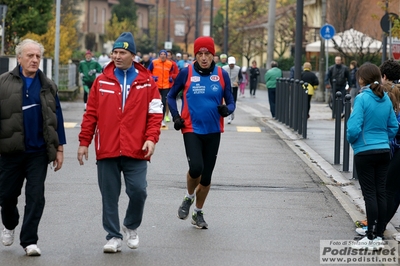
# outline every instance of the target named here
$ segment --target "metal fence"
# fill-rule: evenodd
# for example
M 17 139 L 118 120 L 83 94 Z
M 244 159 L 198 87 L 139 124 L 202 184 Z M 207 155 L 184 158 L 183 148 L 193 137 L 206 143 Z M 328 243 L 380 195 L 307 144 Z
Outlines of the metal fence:
M 75 64 L 70 64 L 66 65 L 59 65 L 59 80 L 58 89 L 61 90 L 71 90 L 76 89 L 77 86 L 76 81 L 76 74 L 77 68 Z

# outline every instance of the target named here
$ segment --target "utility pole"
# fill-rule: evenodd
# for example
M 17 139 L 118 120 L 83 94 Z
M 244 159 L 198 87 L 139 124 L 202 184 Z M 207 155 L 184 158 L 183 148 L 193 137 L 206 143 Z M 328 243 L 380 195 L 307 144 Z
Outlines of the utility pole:
M 154 51 L 157 52 L 158 48 L 158 10 L 159 0 L 156 0 L 156 23 L 155 32 L 155 36 Z
M 325 63 L 326 65 L 325 58 L 325 40 L 320 35 L 320 40 L 321 44 L 320 48 L 319 69 L 319 90 L 316 91 L 316 100 L 318 101 L 327 102 L 329 98 L 326 95 L 324 100 L 325 86 L 325 80 L 326 70 Z M 321 17 L 321 28 L 326 22 L 326 0 L 322 0 Z
M 276 0 L 270 0 L 269 2 L 268 23 L 268 37 L 267 52 L 267 56 L 266 69 L 269 69 L 272 61 L 273 61 L 274 54 L 275 32 L 275 22 L 276 4 Z
M 303 30 L 303 16 L 304 4 L 304 0 L 297 0 L 296 15 L 296 26 L 295 47 L 295 79 L 301 79 L 301 73 L 302 58 Z
M 59 85 L 59 57 L 60 37 L 60 12 L 61 0 L 57 0 L 56 3 L 56 24 L 55 43 L 54 62 L 54 81 L 57 86 Z
M 0 17 L 2 21 L 2 36 L 1 47 L 1 51 L 0 55 L 4 55 L 4 49 L 5 31 L 5 24 L 7 9 L 7 5 L 0 5 Z
M 213 4 L 214 6 L 213 0 L 211 0 L 210 5 L 210 37 L 212 37 L 213 33 Z
M 168 17 L 167 19 L 168 23 L 167 21 L 168 26 L 167 35 L 167 41 L 170 42 L 170 18 L 171 14 L 170 9 L 171 2 L 172 1 L 168 0 Z
M 381 63 L 384 63 L 382 62 L 386 61 L 387 53 L 387 35 L 384 31 L 383 33 L 382 48 L 382 59 Z M 385 5 L 385 14 L 387 17 L 388 13 L 388 0 L 386 0 Z
M 225 23 L 224 40 L 224 53 L 228 55 L 228 40 L 229 36 L 228 31 L 229 30 L 228 23 L 229 21 L 228 16 L 229 0 L 226 0 L 226 6 Z

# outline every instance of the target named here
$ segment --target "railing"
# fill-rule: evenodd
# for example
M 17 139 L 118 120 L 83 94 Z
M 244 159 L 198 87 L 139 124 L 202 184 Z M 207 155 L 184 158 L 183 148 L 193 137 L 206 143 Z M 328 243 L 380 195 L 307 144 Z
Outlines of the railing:
M 286 78 L 277 78 L 276 101 L 276 112 L 275 119 L 285 124 L 291 128 L 299 133 L 303 138 L 307 138 L 307 130 L 308 108 L 308 83 L 304 83 L 303 81 Z
M 76 89 L 77 85 L 76 84 L 76 65 L 74 64 L 69 64 L 67 65 L 59 65 L 59 80 L 58 89 L 61 90 L 65 90 Z

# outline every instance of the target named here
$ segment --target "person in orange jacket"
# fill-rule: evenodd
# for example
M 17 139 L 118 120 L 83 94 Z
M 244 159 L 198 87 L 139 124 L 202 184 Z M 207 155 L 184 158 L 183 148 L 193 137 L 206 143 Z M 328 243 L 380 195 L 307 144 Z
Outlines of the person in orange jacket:
M 160 94 L 163 106 L 163 116 L 164 118 L 166 113 L 167 99 L 167 95 L 171 87 L 172 87 L 173 81 L 174 66 L 171 60 L 167 60 L 167 51 L 162 49 L 159 53 L 159 58 L 153 60 L 150 64 L 148 68 L 152 75 L 154 80 L 158 87 Z M 162 127 L 165 127 L 165 123 L 163 119 L 162 123 Z

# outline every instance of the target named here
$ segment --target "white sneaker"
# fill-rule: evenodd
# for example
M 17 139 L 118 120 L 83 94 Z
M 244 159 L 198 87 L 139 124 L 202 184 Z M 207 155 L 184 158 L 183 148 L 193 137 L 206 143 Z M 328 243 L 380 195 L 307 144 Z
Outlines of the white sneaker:
M 104 253 L 116 253 L 121 251 L 122 247 L 122 242 L 120 238 L 119 238 L 114 237 L 109 240 L 108 241 L 106 245 L 104 245 L 103 250 Z
M 162 124 L 161 125 L 163 128 L 167 126 L 166 125 L 164 121 L 165 120 L 162 120 Z
M 127 246 L 132 249 L 137 249 L 139 246 L 139 239 L 136 228 L 135 230 L 129 229 L 127 227 L 123 226 L 123 231 L 125 232 L 127 240 Z
M 375 239 L 371 240 L 366 236 L 365 237 L 358 241 L 357 244 L 353 245 L 352 248 L 355 249 L 362 249 L 375 250 L 379 250 L 383 248 L 384 246 L 383 241 L 381 237 L 376 237 Z
M 360 228 L 356 228 L 356 230 L 355 230 L 359 235 L 364 236 L 366 235 L 367 227 L 364 227 Z
M 231 124 L 232 119 L 230 114 L 227 118 L 228 118 L 228 124 Z
M 233 112 L 231 115 L 231 118 L 233 121 L 235 116 Z
M 13 244 L 14 240 L 14 230 L 9 230 L 5 228 L 2 230 L 1 239 L 2 237 L 2 242 L 4 246 L 9 246 Z
M 32 244 L 25 247 L 25 251 L 27 256 L 39 256 L 41 255 L 41 251 L 40 250 L 36 244 Z

